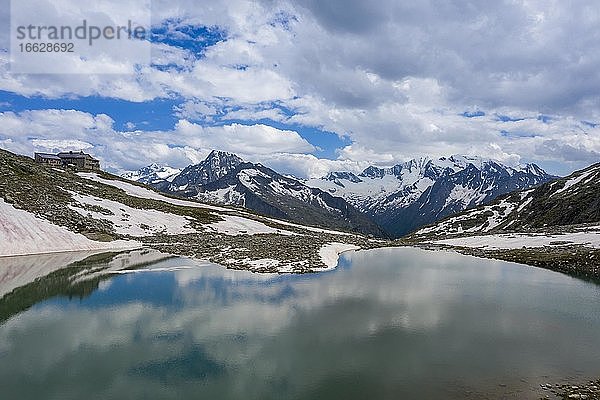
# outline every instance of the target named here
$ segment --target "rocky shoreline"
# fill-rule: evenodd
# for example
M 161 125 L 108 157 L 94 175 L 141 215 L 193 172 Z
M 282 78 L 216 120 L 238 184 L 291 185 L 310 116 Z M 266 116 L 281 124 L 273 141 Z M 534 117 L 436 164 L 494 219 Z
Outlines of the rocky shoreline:
M 546 269 L 566 274 L 578 278 L 595 282 L 600 284 L 600 250 L 579 245 L 548 246 L 533 248 L 509 249 L 486 249 L 426 243 L 413 243 L 406 244 L 429 250 L 450 250 L 477 257 L 513 262 Z
M 321 233 L 308 234 L 305 232 L 299 241 L 298 236 L 286 236 L 271 234 L 239 235 L 235 236 L 216 235 L 212 234 L 162 235 L 140 238 L 145 246 L 166 253 L 190 257 L 215 263 L 231 269 L 246 270 L 259 273 L 310 273 L 317 272 L 325 266 L 319 255 L 319 250 L 326 244 L 340 242 L 357 246 L 362 250 L 384 247 L 387 243 L 369 239 L 361 236 L 350 235 L 342 237 L 340 235 Z
M 549 383 L 540 385 L 541 389 L 550 393 L 540 399 L 546 399 L 557 398 L 571 400 L 571 399 L 590 400 L 600 400 L 600 379 L 596 380 L 597 381 L 590 380 L 584 383 L 576 384 L 575 383 L 569 384 L 561 384 L 557 383 L 555 384 Z

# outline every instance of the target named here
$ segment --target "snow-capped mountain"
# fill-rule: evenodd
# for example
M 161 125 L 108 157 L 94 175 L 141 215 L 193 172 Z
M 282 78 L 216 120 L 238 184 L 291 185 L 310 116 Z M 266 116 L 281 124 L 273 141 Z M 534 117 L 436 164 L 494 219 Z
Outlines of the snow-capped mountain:
M 213 150 L 206 159 L 198 164 L 191 165 L 182 170 L 172 181 L 167 191 L 175 192 L 190 193 L 202 191 L 202 186 L 222 178 L 234 170 L 244 162 L 241 158 L 234 154 L 220 151 Z
M 539 231 L 554 230 L 558 227 L 565 228 L 569 226 L 581 224 L 595 224 L 594 228 L 598 228 L 597 224 L 600 220 L 600 164 L 595 164 L 583 170 L 575 172 L 569 176 L 546 183 L 538 187 L 505 195 L 488 204 L 461 213 L 447 218 L 431 226 L 420 229 L 411 236 L 416 238 L 429 237 L 446 237 L 514 232 L 529 233 Z M 575 230 L 581 232 L 585 228 Z
M 313 179 L 306 182 L 308 186 L 319 188 L 335 196 L 341 196 L 358 209 L 371 217 L 392 236 L 399 237 L 421 226 L 429 224 L 454 213 L 488 202 L 503 194 L 518 190 L 534 187 L 554 178 L 533 163 L 518 167 L 508 167 L 497 162 L 476 157 L 452 156 L 436 159 L 422 158 L 413 160 L 387 168 L 369 167 L 357 175 L 350 172 L 334 172 L 321 179 Z
M 181 173 L 181 169 L 174 168 L 167 166 L 160 166 L 155 163 L 153 163 L 136 171 L 123 174 L 122 177 L 126 179 L 146 184 L 150 184 L 155 186 L 159 186 L 171 182 L 177 175 Z
M 264 214 L 293 221 L 345 229 L 353 229 L 361 232 L 381 234 L 380 225 L 390 236 L 397 237 L 450 215 L 491 201 L 501 195 L 517 190 L 527 189 L 542 184 L 554 178 L 533 163 L 518 167 L 508 167 L 497 162 L 476 157 L 459 156 L 443 157 L 438 159 L 420 158 L 387 168 L 371 166 L 359 174 L 346 171 L 333 172 L 321 179 L 313 179 L 303 182 L 292 177 L 287 177 L 259 164 L 247 163 L 235 154 L 213 150 L 205 160 L 198 164 L 188 166 L 176 175 L 157 175 L 161 167 L 153 165 L 127 178 L 150 184 L 162 191 L 181 196 L 221 204 L 242 206 Z
M 317 188 L 308 187 L 296 179 L 284 176 L 262 165 L 246 162 L 234 154 L 218 151 L 212 151 L 205 160 L 198 164 L 188 166 L 172 179 L 168 185 L 151 184 L 160 190 L 175 195 L 220 204 L 241 206 L 265 215 L 301 223 L 354 231 L 381 236 L 386 235 L 368 216 L 364 215 L 340 197 L 335 197 Z

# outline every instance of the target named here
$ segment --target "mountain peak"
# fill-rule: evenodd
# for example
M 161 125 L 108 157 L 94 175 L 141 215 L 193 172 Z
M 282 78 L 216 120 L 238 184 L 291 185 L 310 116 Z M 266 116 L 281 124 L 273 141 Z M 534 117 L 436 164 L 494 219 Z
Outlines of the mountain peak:
M 213 182 L 225 176 L 245 162 L 245 161 L 235 154 L 217 150 L 212 150 L 205 160 L 197 164 L 186 167 L 171 183 L 170 190 L 174 191 L 181 190 L 186 190 Z
M 223 160 L 233 160 L 240 161 L 238 162 L 243 164 L 244 160 L 235 154 L 219 150 L 217 150 L 213 149 L 206 158 L 205 161 L 210 160 L 216 159 Z
M 337 171 L 335 172 L 331 172 L 324 178 L 325 180 L 334 181 L 341 179 L 344 179 L 354 183 L 362 182 L 362 180 L 357 176 L 354 173 L 345 171 Z
M 426 157 L 421 157 L 417 159 L 412 159 L 401 164 L 397 164 L 400 166 L 404 169 L 408 169 L 410 171 L 416 168 L 423 168 L 431 161 L 430 158 Z
M 381 168 L 373 166 L 369 166 L 361 173 L 358 175 L 362 177 L 377 178 L 382 178 L 385 174 L 385 170 Z
M 517 169 L 519 170 L 526 173 L 538 176 L 544 175 L 548 174 L 541 168 L 537 165 L 533 163 L 529 163 Z
M 245 161 L 235 154 L 217 150 L 212 150 L 210 154 L 207 157 L 201 164 L 213 170 L 217 174 L 219 178 L 225 176 L 222 173 L 226 174 L 237 167 Z
M 477 156 L 471 156 L 455 154 L 448 157 L 441 157 L 434 161 L 435 164 L 441 167 L 453 169 L 451 170 L 456 171 L 460 169 L 464 169 L 471 165 L 478 169 L 482 169 L 485 164 L 490 162 L 492 160 Z

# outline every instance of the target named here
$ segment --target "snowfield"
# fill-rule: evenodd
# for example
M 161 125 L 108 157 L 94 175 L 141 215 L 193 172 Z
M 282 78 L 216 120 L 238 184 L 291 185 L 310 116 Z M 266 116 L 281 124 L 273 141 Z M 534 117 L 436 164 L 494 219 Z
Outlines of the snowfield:
M 133 249 L 141 247 L 140 243 L 133 241 L 126 241 L 120 240 L 109 242 L 93 241 L 82 235 L 70 231 L 63 227 L 57 226 L 26 211 L 18 209 L 0 199 L 0 257 L 22 255 L 89 250 L 96 250 Z
M 342 197 L 358 208 L 364 211 L 371 208 L 396 206 L 394 207 L 408 206 L 414 201 L 428 188 L 434 183 L 431 179 L 427 178 L 420 179 L 412 174 L 404 174 L 401 178 L 388 174 L 380 178 L 375 178 L 361 177 L 361 182 L 353 182 L 343 179 L 332 181 L 324 179 L 311 179 L 305 182 L 308 186 L 320 189 L 334 196 Z M 388 196 L 403 190 L 405 191 L 405 196 L 400 197 L 390 203 Z
M 251 235 L 256 234 L 271 234 L 294 235 L 294 233 L 271 227 L 268 226 L 261 222 L 241 217 L 228 215 L 220 215 L 225 220 L 205 225 L 204 227 L 217 233 L 229 235 L 236 235 L 247 234 Z
M 110 211 L 112 215 L 104 214 L 100 212 L 92 211 L 70 205 L 68 207 L 84 216 L 89 215 L 95 219 L 104 219 L 113 223 L 116 233 L 138 237 L 153 235 L 159 233 L 171 235 L 194 233 L 197 231 L 189 226 L 190 220 L 185 217 L 156 210 L 148 209 L 141 209 L 133 208 L 118 202 L 75 193 L 71 192 L 72 198 L 82 204 L 102 207 L 104 209 Z
M 499 234 L 454 238 L 429 242 L 426 243 L 447 245 L 461 247 L 492 249 L 519 249 L 525 247 L 533 248 L 546 246 L 571 244 L 575 245 L 579 244 L 587 247 L 596 248 L 600 248 L 600 232 L 577 232 L 551 235 L 537 234 Z
M 77 173 L 80 177 L 111 186 L 121 189 L 129 195 L 140 198 L 151 199 L 161 201 L 175 205 L 190 207 L 203 208 L 218 211 L 230 212 L 231 210 L 226 208 L 190 201 L 171 198 L 160 194 L 152 190 L 148 189 L 129 183 L 117 180 L 110 180 L 102 178 L 95 173 Z

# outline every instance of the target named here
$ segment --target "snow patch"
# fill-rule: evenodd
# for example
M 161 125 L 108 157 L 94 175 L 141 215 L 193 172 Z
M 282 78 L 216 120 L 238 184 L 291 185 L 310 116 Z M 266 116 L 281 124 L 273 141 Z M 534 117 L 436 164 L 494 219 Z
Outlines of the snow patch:
M 266 258 L 265 259 L 251 260 L 247 260 L 249 259 L 243 260 L 243 261 L 249 265 L 250 265 L 251 269 L 268 268 L 278 267 L 281 263 L 279 260 Z
M 245 205 L 245 194 L 240 193 L 235 190 L 237 185 L 232 185 L 227 187 L 208 192 L 200 193 L 196 196 L 199 200 L 202 200 L 220 204 L 233 204 L 243 206 Z
M 113 223 L 116 233 L 138 237 L 153 235 L 159 233 L 171 235 L 194 233 L 197 231 L 189 226 L 191 220 L 182 216 L 151 209 L 139 209 L 130 207 L 119 202 L 71 192 L 72 198 L 80 203 L 88 205 L 101 207 L 111 212 L 111 215 L 96 211 L 92 211 L 72 205 L 68 207 L 84 216 L 89 215 L 93 218 L 107 220 Z
M 294 233 L 276 228 L 270 227 L 261 222 L 241 217 L 228 215 L 222 215 L 223 221 L 219 221 L 211 224 L 203 225 L 208 229 L 218 233 L 235 236 L 234 235 L 248 234 L 250 235 L 259 234 L 271 234 L 290 235 L 294 235 Z
M 451 191 L 448 197 L 445 202 L 444 207 L 445 208 L 449 205 L 456 204 L 460 204 L 462 208 L 466 207 L 470 204 L 480 204 L 487 195 L 485 191 L 482 193 L 480 188 L 476 188 L 476 189 L 465 187 L 461 185 L 456 185 Z
M 334 242 L 323 245 L 319 251 L 319 256 L 321 260 L 326 267 L 319 269 L 315 269 L 315 271 L 325 271 L 333 269 L 337 266 L 339 257 L 340 254 L 347 251 L 360 249 L 360 247 L 355 245 L 345 243 Z
M 572 178 L 565 182 L 565 184 L 563 187 L 552 194 L 548 197 L 551 197 L 555 195 L 566 191 L 571 188 L 571 187 L 576 185 L 590 177 L 590 175 L 598 171 L 594 170 L 596 169 L 592 169 L 592 170 L 584 172 L 580 176 L 573 178 Z
M 577 232 L 551 235 L 541 234 L 505 234 L 474 236 L 448 239 L 430 242 L 430 243 L 462 247 L 492 249 L 519 249 L 525 247 L 529 247 L 533 248 L 553 245 L 553 242 L 569 242 L 566 244 L 578 244 L 593 248 L 600 248 L 600 232 Z
M 83 235 L 75 233 L 38 217 L 27 211 L 15 208 L 0 198 L 0 257 L 11 256 L 63 252 L 94 250 L 133 249 L 141 247 L 139 242 L 118 240 L 110 242 L 93 241 Z
M 127 194 L 135 197 L 158 200 L 171 204 L 181 206 L 202 208 L 229 213 L 234 210 L 225 208 L 192 201 L 172 198 L 162 195 L 154 191 L 129 183 L 116 180 L 110 180 L 99 177 L 96 173 L 77 173 L 83 178 L 88 179 L 124 190 Z M 330 230 L 297 224 L 273 218 L 261 217 L 264 220 L 270 221 L 282 225 L 291 226 L 307 230 L 313 232 L 341 235 L 354 235 L 349 233 Z M 281 233 L 277 229 L 268 227 L 263 224 L 261 225 L 271 230 L 265 233 Z M 252 214 L 238 210 L 236 212 L 244 215 L 253 216 Z M 234 218 L 240 218 L 246 221 L 257 222 L 249 218 L 246 219 L 239 217 Z M 220 214 L 221 217 L 226 218 L 228 217 Z M 239 230 L 246 230 L 242 226 Z M 287 234 L 291 234 L 289 231 Z
M 117 180 L 110 180 L 99 177 L 96 173 L 77 173 L 80 177 L 118 188 L 124 191 L 129 195 L 140 198 L 156 200 L 179 206 L 202 208 L 218 211 L 228 212 L 232 210 L 226 208 L 204 204 L 192 201 L 176 199 L 165 196 L 152 190 L 148 189 L 129 183 Z

